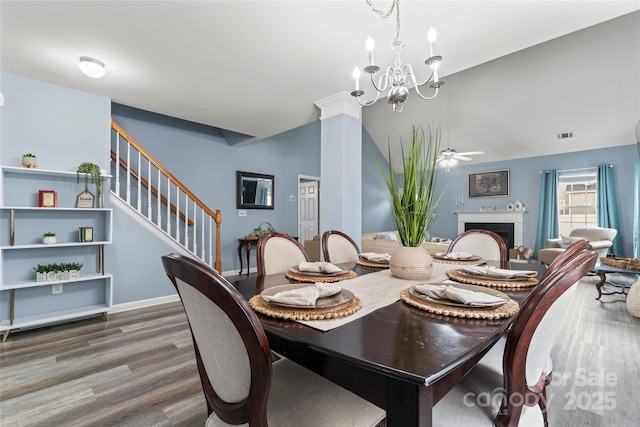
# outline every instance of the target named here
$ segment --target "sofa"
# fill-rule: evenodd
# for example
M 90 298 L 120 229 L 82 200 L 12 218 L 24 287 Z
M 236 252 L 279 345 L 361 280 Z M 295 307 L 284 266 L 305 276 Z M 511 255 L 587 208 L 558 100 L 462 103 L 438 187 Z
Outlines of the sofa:
M 385 231 L 383 232 L 363 233 L 361 237 L 361 252 L 387 253 L 391 254 L 402 245 L 397 231 Z M 446 253 L 451 241 L 448 239 L 442 239 L 434 237 L 429 241 L 423 242 L 421 247 L 426 250 L 429 254 L 433 255 L 437 253 Z
M 613 244 L 613 240 L 617 234 L 617 229 L 597 227 L 588 227 L 584 228 L 576 228 L 570 231 L 569 236 L 562 236 L 559 238 L 547 239 L 545 243 L 547 247 L 538 251 L 538 262 L 548 265 L 569 246 L 577 240 L 586 240 L 589 242 L 588 249 L 597 252 L 599 257 L 606 257 L 608 250 Z

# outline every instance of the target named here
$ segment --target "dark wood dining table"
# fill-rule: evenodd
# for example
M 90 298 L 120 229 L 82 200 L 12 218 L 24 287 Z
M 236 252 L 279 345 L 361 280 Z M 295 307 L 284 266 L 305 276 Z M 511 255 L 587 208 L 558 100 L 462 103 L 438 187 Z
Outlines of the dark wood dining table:
M 432 408 L 478 361 L 497 341 L 508 328 L 514 318 L 495 320 L 480 320 L 433 314 L 407 304 L 399 300 L 334 329 L 324 332 L 295 321 L 285 320 L 258 314 L 273 351 L 310 369 L 386 410 L 388 427 L 432 426 Z M 232 282 L 247 300 L 267 287 L 291 282 L 282 274 L 269 276 L 245 278 Z M 502 291 L 521 304 L 534 288 L 527 288 L 522 290 Z M 378 270 L 351 263 L 339 265 L 344 269 L 351 269 L 361 276 Z M 539 271 L 538 278 L 545 268 L 537 264 L 514 263 L 510 268 Z

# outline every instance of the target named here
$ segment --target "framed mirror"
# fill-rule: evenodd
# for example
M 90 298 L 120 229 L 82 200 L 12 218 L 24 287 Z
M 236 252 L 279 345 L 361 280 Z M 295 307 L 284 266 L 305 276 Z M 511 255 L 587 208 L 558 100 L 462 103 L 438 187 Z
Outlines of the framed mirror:
M 274 209 L 274 176 L 247 172 L 236 171 L 236 205 L 237 209 Z

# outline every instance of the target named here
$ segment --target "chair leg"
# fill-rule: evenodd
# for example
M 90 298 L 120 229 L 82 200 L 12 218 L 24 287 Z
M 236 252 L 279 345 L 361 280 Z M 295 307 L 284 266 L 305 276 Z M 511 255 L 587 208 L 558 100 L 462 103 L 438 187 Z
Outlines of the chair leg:
M 545 378 L 545 383 L 539 398 L 538 403 L 542 413 L 543 417 L 544 427 L 548 427 L 547 406 L 546 402 L 547 398 L 547 386 L 551 383 L 552 377 L 552 373 L 549 373 Z

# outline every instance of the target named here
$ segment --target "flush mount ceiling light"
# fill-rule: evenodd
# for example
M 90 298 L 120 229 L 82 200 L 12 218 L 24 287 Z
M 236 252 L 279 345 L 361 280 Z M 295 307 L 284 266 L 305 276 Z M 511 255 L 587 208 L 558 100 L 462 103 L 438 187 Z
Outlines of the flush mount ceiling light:
M 426 36 L 429 42 L 430 56 L 425 60 L 425 64 L 431 68 L 431 75 L 422 83 L 418 83 L 414 71 L 410 64 L 402 64 L 400 56 L 404 43 L 399 39 L 400 31 L 400 23 L 399 0 L 394 0 L 388 12 L 384 12 L 375 8 L 370 0 L 366 0 L 373 11 L 385 18 L 389 17 L 395 9 L 396 13 L 396 34 L 390 49 L 396 54 L 393 66 L 388 66 L 384 74 L 380 76 L 377 83 L 374 79 L 374 74 L 380 70 L 380 66 L 374 65 L 373 56 L 374 42 L 369 36 L 366 45 L 369 54 L 369 65 L 364 68 L 364 72 L 370 74 L 372 84 L 376 92 L 375 99 L 369 102 L 362 102 L 361 97 L 365 92 L 359 88 L 360 72 L 356 66 L 353 74 L 355 81 L 355 90 L 351 93 L 363 107 L 367 107 L 372 105 L 377 101 L 380 94 L 388 89 L 388 103 L 393 104 L 393 112 L 402 112 L 403 104 L 408 98 L 411 84 L 415 87 L 416 92 L 422 99 L 429 100 L 433 99 L 437 96 L 439 88 L 445 83 L 438 79 L 438 68 L 443 57 L 434 54 L 434 44 L 436 37 L 435 29 L 431 28 Z M 432 96 L 424 96 L 419 89 L 428 83 L 433 92 Z
M 88 76 L 94 78 L 99 78 L 103 77 L 106 73 L 105 66 L 102 62 L 94 58 L 84 56 L 80 57 L 78 66 L 83 73 Z

